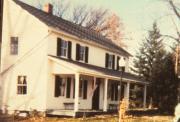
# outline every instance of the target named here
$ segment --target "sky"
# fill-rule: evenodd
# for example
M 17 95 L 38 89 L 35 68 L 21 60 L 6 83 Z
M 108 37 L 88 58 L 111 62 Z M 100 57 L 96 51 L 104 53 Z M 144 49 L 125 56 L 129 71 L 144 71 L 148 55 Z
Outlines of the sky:
M 65 0 L 68 1 L 73 5 L 85 4 L 92 7 L 101 7 L 107 9 L 108 9 L 113 13 L 117 14 L 120 18 L 122 22 L 124 27 L 123 31 L 125 35 L 124 39 L 123 40 L 128 47 L 128 51 L 132 54 L 135 55 L 139 48 L 140 44 L 144 39 L 147 34 L 148 30 L 150 30 L 154 21 L 157 21 L 157 23 L 160 29 L 163 34 L 175 35 L 174 30 L 174 24 L 172 20 L 173 19 L 178 27 L 180 27 L 180 22 L 178 26 L 177 23 L 177 18 L 174 18 L 176 17 L 172 15 L 172 12 L 169 5 L 165 2 L 161 0 Z M 166 38 L 165 45 L 170 45 L 172 44 L 170 40 Z M 26 2 L 31 3 L 35 2 L 35 0 L 22 0 Z M 49 0 L 41 0 L 46 2 Z

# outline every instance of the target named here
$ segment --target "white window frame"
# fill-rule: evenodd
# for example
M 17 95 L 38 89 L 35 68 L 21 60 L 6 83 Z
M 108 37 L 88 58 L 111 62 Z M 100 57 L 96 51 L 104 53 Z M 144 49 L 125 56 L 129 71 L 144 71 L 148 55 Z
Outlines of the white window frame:
M 79 53 L 79 61 L 85 61 L 85 53 L 86 49 L 85 46 L 80 46 Z
M 111 69 L 113 68 L 113 55 L 109 55 L 108 62 L 108 68 Z
M 60 46 L 61 53 L 62 58 L 63 57 L 67 57 L 68 55 L 68 41 L 62 40 L 61 43 L 61 48 Z
M 17 95 L 26 95 L 27 94 L 27 76 L 23 76 L 21 75 L 21 76 L 18 76 L 18 80 L 17 80 Z M 19 88 L 21 88 L 19 92 Z M 24 90 L 24 88 L 26 89 Z M 24 83 L 25 80 L 25 83 Z M 25 92 L 24 92 L 25 91 Z

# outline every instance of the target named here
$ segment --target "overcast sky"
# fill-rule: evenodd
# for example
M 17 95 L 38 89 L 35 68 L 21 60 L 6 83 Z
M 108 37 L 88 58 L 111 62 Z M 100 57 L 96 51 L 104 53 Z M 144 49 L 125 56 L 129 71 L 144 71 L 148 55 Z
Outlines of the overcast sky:
M 133 54 L 138 50 L 139 45 L 142 41 L 147 33 L 147 29 L 148 31 L 152 26 L 153 21 L 157 20 L 157 24 L 158 23 L 162 33 L 167 34 L 174 34 L 174 25 L 172 22 L 172 17 L 176 22 L 176 18 L 171 15 L 172 16 L 168 15 L 173 13 L 170 9 L 170 8 L 166 2 L 162 2 L 162 0 L 67 0 L 65 1 L 70 1 L 72 5 L 82 4 L 86 4 L 93 7 L 101 7 L 106 8 L 117 14 L 121 19 L 124 25 L 125 30 L 123 30 L 125 33 L 125 37 L 129 38 L 124 40 L 128 46 L 128 50 Z M 33 3 L 36 1 L 34 0 L 22 0 L 29 3 Z M 166 44 L 170 44 L 170 41 L 166 40 Z M 49 0 L 41 0 L 46 2 Z

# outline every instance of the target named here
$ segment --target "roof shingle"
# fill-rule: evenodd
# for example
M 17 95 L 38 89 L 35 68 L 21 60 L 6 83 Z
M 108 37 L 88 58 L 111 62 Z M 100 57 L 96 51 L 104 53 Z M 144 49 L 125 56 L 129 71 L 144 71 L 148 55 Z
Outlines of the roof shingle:
M 92 41 L 102 46 L 104 46 L 114 51 L 127 56 L 131 56 L 131 54 L 130 54 L 122 48 L 116 45 L 110 40 L 101 35 L 101 34 L 94 31 L 78 25 L 69 21 L 63 19 L 59 17 L 55 16 L 51 14 L 49 14 L 41 10 L 29 5 L 18 0 L 14 0 L 14 2 L 25 10 L 27 11 L 34 16 L 44 23 L 48 26 L 57 29 L 58 31 L 60 30 L 65 32 L 69 34 L 71 34 L 83 39 L 87 39 L 88 41 Z
M 60 60 L 71 63 L 78 66 L 88 69 L 98 71 L 96 72 L 104 73 L 102 74 L 107 75 L 115 77 L 120 77 L 118 78 L 122 77 L 126 79 L 129 79 L 130 81 L 134 81 L 142 83 L 148 83 L 144 81 L 145 80 L 140 77 L 136 75 L 130 74 L 132 73 L 124 72 L 123 71 L 123 76 L 121 71 L 109 69 L 97 66 L 95 66 L 93 65 L 80 62 L 79 62 L 72 60 L 67 59 L 55 56 L 49 55 L 49 56 L 54 58 Z

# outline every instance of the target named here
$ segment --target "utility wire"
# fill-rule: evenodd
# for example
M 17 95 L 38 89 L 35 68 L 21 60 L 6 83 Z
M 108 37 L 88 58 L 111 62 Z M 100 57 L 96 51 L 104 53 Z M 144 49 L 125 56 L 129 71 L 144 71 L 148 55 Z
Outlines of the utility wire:
M 41 48 L 39 47 L 43 45 L 40 45 L 44 43 L 45 40 L 46 42 L 46 38 L 52 33 L 50 33 L 47 35 L 41 40 L 32 48 L 28 51 L 20 58 L 13 64 L 11 65 L 3 71 L 0 73 L 0 77 L 1 76 L 11 69 L 17 65 L 21 62 L 25 60 L 28 56 L 32 55 L 35 50 L 36 52 L 36 50 Z

